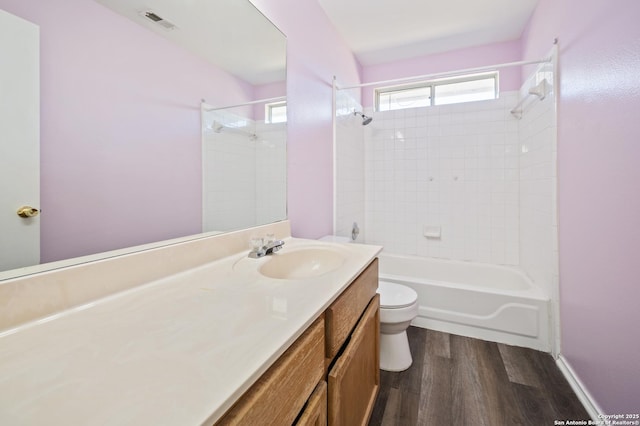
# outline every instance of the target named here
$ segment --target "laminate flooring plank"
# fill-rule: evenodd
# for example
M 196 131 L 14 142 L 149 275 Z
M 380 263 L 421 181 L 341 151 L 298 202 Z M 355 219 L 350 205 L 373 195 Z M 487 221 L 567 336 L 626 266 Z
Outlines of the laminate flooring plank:
M 452 371 L 452 360 L 444 357 L 430 355 L 429 353 L 425 353 L 423 370 L 422 371 L 422 387 L 418 410 L 418 425 L 428 426 L 433 425 L 453 425 L 452 412 L 452 389 L 451 385 Z
M 413 359 L 413 363 L 407 370 L 400 372 L 393 372 L 381 371 L 381 389 L 389 388 L 398 390 L 400 397 L 399 401 L 391 400 L 392 407 L 395 402 L 399 404 L 398 410 L 399 415 L 398 420 L 398 424 L 407 425 L 416 425 L 417 423 L 420 395 L 422 387 L 422 377 L 423 359 L 426 346 L 425 342 L 426 338 L 427 330 L 414 327 L 411 327 L 407 332 L 409 340 L 409 344 Z M 372 420 L 369 424 L 379 424 L 377 419 L 382 419 L 385 415 L 387 408 L 377 402 L 372 415 Z M 389 396 L 387 390 L 385 405 L 389 406 Z M 386 395 L 382 395 L 378 400 L 384 400 Z
M 431 355 L 438 356 L 446 358 L 451 358 L 450 349 L 450 334 L 437 331 L 433 330 L 429 330 L 425 329 L 426 333 L 426 351 Z
M 380 426 L 382 422 L 391 387 L 390 384 L 392 380 L 393 373 L 388 372 L 384 371 L 380 371 L 380 386 L 379 391 L 369 422 L 369 426 Z
M 414 426 L 419 426 L 418 417 L 420 394 L 413 393 L 409 392 L 404 392 L 400 391 L 401 398 L 400 405 L 399 410 L 400 408 L 399 416 L 397 416 L 398 421 L 397 425 Z
M 478 372 L 478 363 L 475 354 L 475 344 L 474 339 L 460 336 L 452 335 L 450 340 L 452 364 L 451 395 L 452 425 L 495 426 L 488 423 L 488 417 L 487 408 L 484 403 L 483 392 Z
M 382 426 L 396 426 L 400 425 L 399 420 L 400 413 L 399 412 L 401 401 L 401 395 L 399 390 L 395 388 L 390 388 L 388 397 L 381 423 Z
M 400 373 L 396 372 L 390 372 L 382 370 L 381 371 L 381 384 L 383 379 L 382 375 L 386 376 L 384 378 L 385 384 L 391 388 L 399 389 L 400 385 L 401 377 Z
M 578 399 L 568 383 L 560 371 L 551 355 L 536 351 L 531 351 L 529 354 L 536 366 L 540 378 L 541 388 L 542 392 L 546 395 L 555 411 L 556 418 L 560 420 L 588 420 L 590 417 Z
M 512 393 L 508 391 L 511 384 L 496 343 L 489 342 L 478 340 L 474 340 L 474 346 L 477 362 L 478 374 L 481 387 L 481 391 L 488 423 L 492 425 L 520 425 L 524 424 L 518 404 Z
M 523 425 L 530 426 L 553 425 L 555 420 L 561 420 L 556 417 L 555 412 L 548 398 L 544 394 L 541 389 L 516 383 L 511 383 L 509 390 L 513 393 L 522 416 Z
M 507 373 L 510 381 L 513 383 L 539 388 L 541 387 L 539 374 L 538 374 L 534 363 L 529 355 L 531 350 L 526 348 L 519 347 L 502 344 L 498 344 L 498 348 Z
M 380 391 L 369 424 L 373 426 L 463 426 L 552 425 L 554 420 L 587 420 L 588 415 L 582 406 L 550 355 L 542 352 L 428 330 L 409 327 L 408 334 L 414 362 L 408 371 L 397 373 L 382 371 Z
M 407 392 L 412 394 L 419 395 L 421 391 L 422 383 L 422 371 L 424 364 L 424 356 L 426 348 L 426 342 L 427 330 L 414 327 L 410 327 L 407 331 L 410 349 L 413 361 L 411 366 L 406 370 L 399 373 L 399 377 L 398 388 L 402 391 L 403 395 Z

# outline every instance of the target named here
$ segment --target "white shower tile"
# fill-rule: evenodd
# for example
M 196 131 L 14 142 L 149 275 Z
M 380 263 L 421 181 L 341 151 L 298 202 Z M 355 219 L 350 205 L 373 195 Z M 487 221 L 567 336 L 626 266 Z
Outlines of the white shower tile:
M 487 243 L 481 244 L 481 248 L 478 251 L 478 255 L 477 259 L 479 262 L 490 263 L 492 262 L 492 256 L 491 249 L 487 247 L 488 241 Z
M 367 233 L 367 242 L 370 237 L 390 251 L 397 250 L 416 255 L 510 264 L 517 264 L 524 258 L 520 251 L 521 240 L 534 238 L 536 248 L 542 243 L 534 233 L 521 232 L 523 225 L 520 215 L 524 206 L 532 206 L 530 223 L 540 226 L 551 221 L 553 208 L 539 207 L 541 190 L 534 182 L 535 177 L 549 178 L 556 160 L 545 157 L 554 145 L 542 140 L 549 134 L 539 120 L 525 129 L 522 121 L 515 120 L 508 112 L 517 101 L 517 94 L 503 93 L 499 101 L 406 110 L 373 114 L 377 125 L 364 146 L 366 165 L 365 199 L 367 227 L 376 229 Z M 428 240 L 422 236 L 422 228 L 426 223 L 443 226 L 443 240 Z M 543 213 L 544 219 L 537 216 L 541 209 L 550 213 Z M 350 182 L 356 177 L 349 174 Z

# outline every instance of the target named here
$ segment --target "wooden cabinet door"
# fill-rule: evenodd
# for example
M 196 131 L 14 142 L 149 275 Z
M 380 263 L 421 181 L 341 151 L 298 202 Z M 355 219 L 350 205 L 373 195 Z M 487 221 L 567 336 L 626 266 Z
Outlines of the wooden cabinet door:
M 321 381 L 318 385 L 309 399 L 305 409 L 296 423 L 296 426 L 327 426 L 327 382 Z
M 253 426 L 292 425 L 318 383 L 325 374 L 324 343 L 324 319 L 322 315 L 291 346 L 257 381 L 216 424 L 217 426 L 228 425 L 249 425 Z
M 355 329 L 347 346 L 332 368 L 328 376 L 328 425 L 333 426 L 354 426 L 367 424 L 374 406 L 379 389 L 380 378 L 379 361 L 379 295 L 376 295 L 371 301 Z
M 326 356 L 329 360 L 333 360 L 344 343 L 354 329 L 363 312 L 375 295 L 378 287 L 378 259 L 376 258 L 370 264 L 325 312 L 326 324 Z

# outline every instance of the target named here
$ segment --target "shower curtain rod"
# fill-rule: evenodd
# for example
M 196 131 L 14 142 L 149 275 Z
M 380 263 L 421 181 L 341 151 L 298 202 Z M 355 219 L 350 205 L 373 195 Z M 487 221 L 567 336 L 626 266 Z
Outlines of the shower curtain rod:
M 248 136 L 251 138 L 257 138 L 258 136 L 256 132 L 247 131 L 244 128 L 231 126 L 227 126 L 221 123 L 218 123 L 218 126 L 211 126 L 211 130 L 216 133 L 221 133 L 224 131 Z M 216 123 L 214 120 L 214 124 Z
M 480 67 L 470 68 L 446 72 L 433 73 L 416 76 L 372 82 L 343 87 L 336 86 L 336 90 L 344 90 L 386 84 L 404 82 L 421 79 L 459 75 L 477 72 L 490 71 L 501 68 L 528 65 L 551 62 L 553 58 L 549 57 L 537 60 L 512 62 Z
M 237 107 L 253 105 L 263 103 L 283 101 L 287 99 L 284 95 L 280 97 L 267 98 L 239 104 L 229 106 L 210 108 L 204 107 L 205 111 L 209 112 L 219 110 L 233 108 Z M 202 104 L 206 104 L 206 100 L 202 100 Z

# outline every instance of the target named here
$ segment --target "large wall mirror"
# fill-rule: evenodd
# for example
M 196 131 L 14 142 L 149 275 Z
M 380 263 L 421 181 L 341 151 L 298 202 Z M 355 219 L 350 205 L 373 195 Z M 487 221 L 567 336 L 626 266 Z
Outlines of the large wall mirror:
M 0 0 L 0 71 L 0 128 L 0 280 L 100 257 L 111 256 L 185 238 L 193 238 L 286 219 L 286 40 L 283 34 L 247 0 L 67 0 L 55 3 L 49 0 Z M 16 211 L 24 205 L 41 211 L 37 216 L 20 217 Z M 22 189 L 21 183 L 37 186 L 29 192 Z

